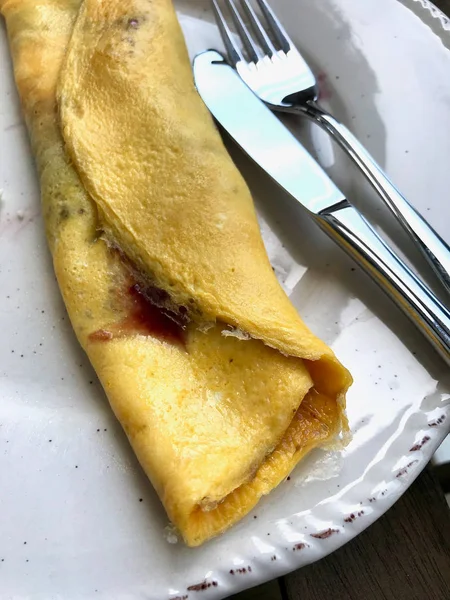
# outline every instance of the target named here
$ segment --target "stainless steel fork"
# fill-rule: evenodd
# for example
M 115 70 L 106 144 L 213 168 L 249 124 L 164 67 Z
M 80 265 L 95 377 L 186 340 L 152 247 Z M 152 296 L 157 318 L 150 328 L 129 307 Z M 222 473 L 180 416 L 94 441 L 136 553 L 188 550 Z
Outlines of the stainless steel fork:
M 403 196 L 364 147 L 347 128 L 330 114 L 318 105 L 318 87 L 314 74 L 295 46 L 276 16 L 265 0 L 256 0 L 266 23 L 266 28 L 248 0 L 222 0 L 228 8 L 249 60 L 245 59 L 243 52 L 235 41 L 217 0 L 211 0 L 219 29 L 227 51 L 229 61 L 252 91 L 273 110 L 304 115 L 326 130 L 356 164 L 422 252 L 443 286 L 450 294 L 450 248 Z M 250 28 L 245 24 L 244 13 Z

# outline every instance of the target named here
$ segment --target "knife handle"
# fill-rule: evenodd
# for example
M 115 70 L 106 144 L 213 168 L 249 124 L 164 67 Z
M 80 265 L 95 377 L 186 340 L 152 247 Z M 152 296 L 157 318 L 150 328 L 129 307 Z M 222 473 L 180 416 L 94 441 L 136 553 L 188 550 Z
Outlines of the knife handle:
M 446 291 L 450 294 L 450 248 L 446 243 L 411 205 L 394 185 L 369 153 L 350 131 L 341 123 L 314 102 L 308 102 L 303 105 L 295 107 L 295 112 L 304 114 L 329 133 L 333 138 L 350 157 L 366 177 L 378 194 L 390 209 L 413 240 L 428 262 Z M 294 112 L 294 107 L 289 111 Z
M 450 313 L 431 291 L 405 264 L 387 245 L 358 211 L 345 200 L 315 215 L 317 221 L 321 228 L 364 268 L 371 277 L 398 305 L 432 344 L 446 362 L 450 365 Z

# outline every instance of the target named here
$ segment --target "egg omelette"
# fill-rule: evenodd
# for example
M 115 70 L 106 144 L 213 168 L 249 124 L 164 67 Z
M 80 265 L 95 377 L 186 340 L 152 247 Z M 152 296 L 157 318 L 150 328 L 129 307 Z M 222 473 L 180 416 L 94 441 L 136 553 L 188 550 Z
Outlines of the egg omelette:
M 196 91 L 183 38 L 171 0 L 0 0 L 0 9 L 6 21 L 15 77 L 40 177 L 43 215 L 57 278 L 74 329 L 143 468 L 155 488 L 169 516 L 189 546 L 197 546 L 236 523 L 289 474 L 302 457 L 313 448 L 330 443 L 346 430 L 345 395 L 352 378 L 327 345 L 309 332 L 277 281 L 264 248 L 249 190 L 225 148 L 209 114 Z

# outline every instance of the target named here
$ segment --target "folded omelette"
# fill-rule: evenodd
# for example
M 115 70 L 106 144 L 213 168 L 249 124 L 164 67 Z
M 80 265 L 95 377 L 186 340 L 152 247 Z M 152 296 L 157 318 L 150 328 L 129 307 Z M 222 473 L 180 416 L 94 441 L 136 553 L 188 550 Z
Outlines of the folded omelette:
M 6 21 L 17 84 L 39 172 L 46 229 L 58 281 L 74 329 L 141 464 L 160 497 L 168 515 L 190 546 L 195 546 L 224 531 L 251 510 L 261 497 L 278 485 L 309 450 L 332 441 L 348 428 L 343 410 L 351 377 L 327 346 L 307 329 L 275 278 L 264 247 L 249 190 L 225 148 L 209 114 L 195 90 L 185 44 L 171 0 L 0 0 L 0 9 Z

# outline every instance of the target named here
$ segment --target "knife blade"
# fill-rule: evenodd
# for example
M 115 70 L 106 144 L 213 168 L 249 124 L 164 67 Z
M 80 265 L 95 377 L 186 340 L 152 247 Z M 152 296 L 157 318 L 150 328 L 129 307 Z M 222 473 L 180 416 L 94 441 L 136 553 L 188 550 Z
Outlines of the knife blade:
M 348 201 L 342 193 L 301 144 L 240 78 L 237 72 L 227 64 L 223 56 L 215 50 L 210 50 L 196 56 L 193 65 L 194 78 L 198 92 L 216 120 L 250 158 L 254 160 L 275 182 L 299 202 L 320 227 L 352 257 L 396 303 L 413 322 L 431 343 L 445 361 L 450 365 L 450 313 L 427 286 L 417 277 L 394 251 L 387 245 L 366 220 Z

